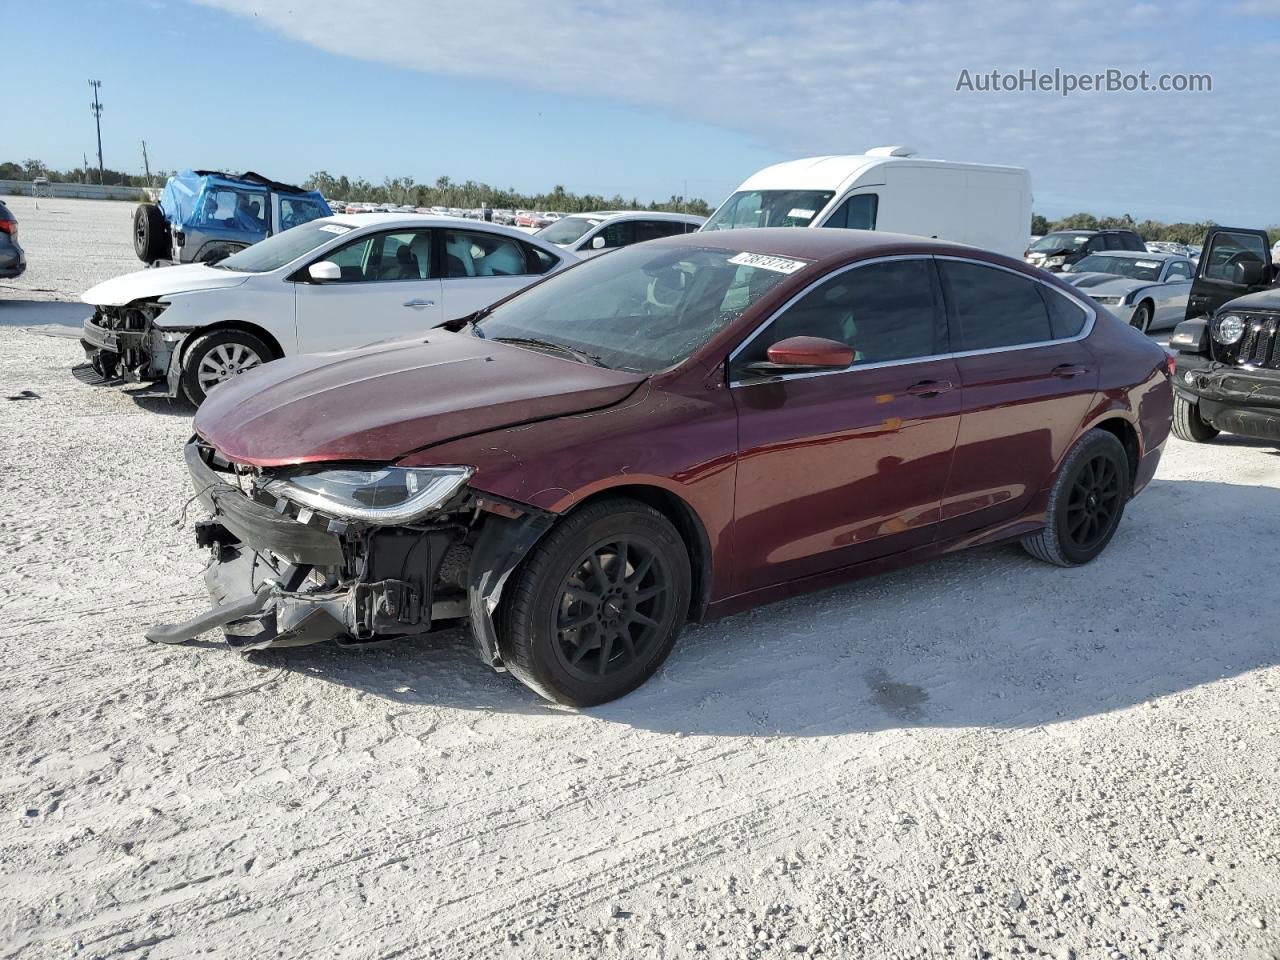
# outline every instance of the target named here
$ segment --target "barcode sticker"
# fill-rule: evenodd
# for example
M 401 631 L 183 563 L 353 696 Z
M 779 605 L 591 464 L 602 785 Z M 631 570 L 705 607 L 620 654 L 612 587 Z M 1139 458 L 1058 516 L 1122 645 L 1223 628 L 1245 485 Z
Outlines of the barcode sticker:
M 791 275 L 809 265 L 809 261 L 791 259 L 782 257 L 743 252 L 731 257 L 728 262 L 742 266 L 747 266 Z

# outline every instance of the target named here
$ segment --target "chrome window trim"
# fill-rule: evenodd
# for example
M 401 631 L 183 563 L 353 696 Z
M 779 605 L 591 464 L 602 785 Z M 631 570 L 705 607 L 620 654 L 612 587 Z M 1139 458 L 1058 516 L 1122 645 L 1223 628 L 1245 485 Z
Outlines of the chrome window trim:
M 1042 279 L 1003 265 L 963 256 L 934 254 L 910 254 L 877 257 L 850 264 L 814 280 L 772 313 L 736 348 L 729 355 L 726 365 L 730 388 L 853 373 L 858 371 L 1025 350 L 1076 342 L 1089 337 L 1098 316 L 1095 307 L 1076 294 L 1067 292 Z M 822 283 L 851 270 L 874 264 L 905 260 L 947 260 L 1000 270 L 1041 285 L 1072 302 L 1085 312 L 1086 318 L 1080 332 L 1071 337 L 974 350 L 949 352 L 899 360 L 850 365 L 846 368 L 757 377 L 746 380 L 731 379 L 734 361 L 774 320 Z

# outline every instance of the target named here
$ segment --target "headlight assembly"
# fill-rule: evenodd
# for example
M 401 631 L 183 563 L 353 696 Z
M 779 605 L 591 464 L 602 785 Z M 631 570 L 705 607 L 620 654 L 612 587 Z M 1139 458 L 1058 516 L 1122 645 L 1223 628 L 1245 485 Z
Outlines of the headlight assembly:
M 262 488 L 267 493 L 338 518 L 382 525 L 391 525 L 410 522 L 443 505 L 474 474 L 474 468 L 466 466 L 442 466 L 426 468 L 331 469 L 268 481 Z
M 1235 314 L 1226 314 L 1217 318 L 1213 324 L 1213 338 L 1222 345 L 1232 345 L 1238 342 L 1243 335 L 1246 324 L 1245 319 Z
M 1058 266 L 1064 264 L 1066 260 L 1065 255 L 1060 255 L 1058 256 L 1053 256 L 1049 257 L 1044 261 L 1046 266 Z

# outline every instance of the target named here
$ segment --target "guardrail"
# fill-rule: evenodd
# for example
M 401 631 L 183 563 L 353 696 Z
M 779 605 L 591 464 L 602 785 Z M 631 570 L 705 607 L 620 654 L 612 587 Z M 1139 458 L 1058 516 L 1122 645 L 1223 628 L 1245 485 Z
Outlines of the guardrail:
M 39 184 L 39 197 L 49 196 L 67 198 L 123 200 L 136 202 L 150 199 L 154 200 L 159 198 L 160 190 L 156 188 L 52 181 L 47 184 L 43 183 Z M 33 181 L 7 180 L 0 180 L 0 195 L 12 195 L 33 196 Z

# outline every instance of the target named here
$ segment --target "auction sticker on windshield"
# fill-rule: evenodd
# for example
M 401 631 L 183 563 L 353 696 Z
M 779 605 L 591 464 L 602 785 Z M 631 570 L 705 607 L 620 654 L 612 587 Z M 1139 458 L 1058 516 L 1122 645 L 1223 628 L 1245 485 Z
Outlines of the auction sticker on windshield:
M 1161 264 L 1157 261 L 1137 260 L 1135 266 L 1142 268 L 1159 268 Z
M 744 252 L 729 258 L 728 262 L 738 265 L 752 267 L 791 275 L 809 265 L 809 261 L 758 254 Z
M 338 235 L 342 235 L 354 228 L 337 224 L 336 224 L 321 225 L 319 229 L 324 232 L 332 233 Z

